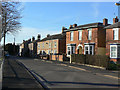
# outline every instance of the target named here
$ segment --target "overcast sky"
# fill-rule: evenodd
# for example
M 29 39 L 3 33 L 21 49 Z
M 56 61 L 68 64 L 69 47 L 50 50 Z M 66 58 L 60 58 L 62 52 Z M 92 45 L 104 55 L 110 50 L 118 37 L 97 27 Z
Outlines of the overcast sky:
M 55 2 L 23 2 L 24 8 L 24 10 L 22 14 L 23 17 L 21 21 L 22 23 L 22 28 L 20 32 L 15 36 L 10 34 L 8 35 L 7 36 L 7 40 L 6 38 L 7 43 L 10 43 L 14 41 L 14 36 L 16 39 L 16 43 L 22 43 L 22 40 L 26 40 L 32 37 L 33 36 L 37 37 L 37 34 L 41 34 L 42 38 L 43 38 L 48 34 L 52 34 L 61 33 L 61 30 L 62 26 L 69 27 L 69 25 L 75 24 L 75 23 L 79 25 L 91 23 L 98 22 L 103 22 L 104 17 L 109 19 L 109 23 L 112 23 L 113 18 L 118 15 L 118 7 L 114 5 L 116 4 L 113 2 Z

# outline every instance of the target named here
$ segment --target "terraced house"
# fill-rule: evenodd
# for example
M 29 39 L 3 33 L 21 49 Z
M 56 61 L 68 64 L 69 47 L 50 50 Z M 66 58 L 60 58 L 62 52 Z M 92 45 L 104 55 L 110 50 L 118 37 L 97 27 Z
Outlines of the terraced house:
M 34 36 L 33 38 L 32 36 L 32 41 L 28 44 L 29 52 L 28 52 L 30 57 L 37 57 L 37 42 L 41 41 L 40 40 L 40 34 L 38 34 L 37 39 L 36 41 Z
M 105 27 L 106 31 L 106 55 L 109 55 L 110 56 L 110 60 L 111 60 L 115 62 L 120 61 L 120 22 L 117 21 L 119 21 L 117 17 L 113 19 L 113 24 L 109 26 Z
M 99 55 L 105 55 L 106 47 L 106 30 L 103 28 L 109 25 L 108 22 L 109 21 L 105 18 L 104 20 L 103 18 L 103 23 L 97 22 L 98 23 L 93 23 L 82 25 L 77 26 L 77 24 L 71 25 L 70 25 L 69 29 L 63 31 L 67 32 L 66 33 L 66 53 L 68 57 L 72 54 L 84 54 Z
M 49 35 L 48 33 L 47 37 L 43 38 L 41 41 L 37 42 L 37 54 L 44 55 L 49 54 L 47 55 L 54 54 L 65 54 L 66 48 L 66 42 L 65 35 L 66 37 L 65 33 L 61 32 L 63 33 L 53 35 Z

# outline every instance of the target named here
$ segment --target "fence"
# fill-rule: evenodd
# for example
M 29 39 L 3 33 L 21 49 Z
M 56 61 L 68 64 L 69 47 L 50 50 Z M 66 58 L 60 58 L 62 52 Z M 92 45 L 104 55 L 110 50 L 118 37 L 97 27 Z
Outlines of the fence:
M 71 55 L 71 59 L 70 59 L 72 64 L 72 62 L 74 62 L 84 64 L 88 64 L 97 66 L 106 67 L 107 68 L 109 63 L 109 59 L 110 60 L 108 56 L 104 55 L 84 55 L 75 54 Z

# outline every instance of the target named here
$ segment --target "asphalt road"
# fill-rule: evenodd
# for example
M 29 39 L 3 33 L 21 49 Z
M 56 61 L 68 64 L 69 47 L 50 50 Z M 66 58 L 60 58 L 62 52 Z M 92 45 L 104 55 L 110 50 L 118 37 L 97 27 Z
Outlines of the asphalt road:
M 114 73 L 110 71 L 98 69 L 93 69 L 89 67 L 84 66 L 76 67 L 63 64 L 55 62 L 47 61 L 36 59 L 18 58 L 17 60 L 19 60 L 21 62 L 37 76 L 43 85 L 44 84 L 46 87 L 51 88 L 118 88 L 119 84 L 118 86 L 119 79 L 118 81 L 118 73 Z
M 43 88 L 36 80 L 27 70 L 22 64 L 15 60 L 15 58 L 11 58 L 9 59 L 5 59 L 3 66 L 3 75 L 2 86 L 2 90 L 11 89 L 13 89 L 18 90 L 16 89 L 24 90 L 33 89 L 31 90 L 35 89 L 39 89 L 38 90 L 42 88 Z

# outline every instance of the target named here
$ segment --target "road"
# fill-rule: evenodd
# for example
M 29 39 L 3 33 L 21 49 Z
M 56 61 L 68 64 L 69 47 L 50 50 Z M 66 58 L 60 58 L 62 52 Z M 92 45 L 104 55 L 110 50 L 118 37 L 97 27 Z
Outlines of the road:
M 36 59 L 18 58 L 19 62 L 23 63 L 32 73 L 39 78 L 40 82 L 45 86 L 49 88 L 118 88 L 118 73 L 115 73 L 110 71 L 98 69 L 88 67 L 84 66 L 76 67 L 68 65 L 55 62 L 42 60 Z

